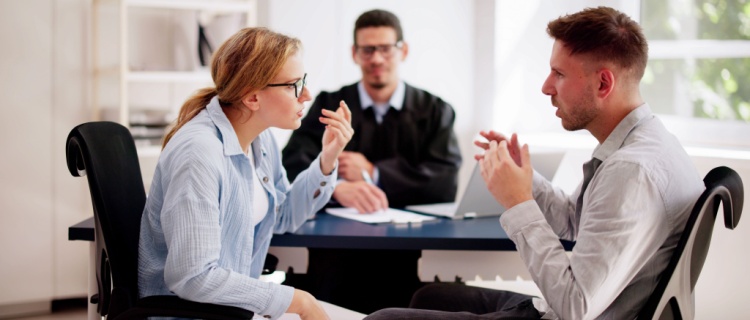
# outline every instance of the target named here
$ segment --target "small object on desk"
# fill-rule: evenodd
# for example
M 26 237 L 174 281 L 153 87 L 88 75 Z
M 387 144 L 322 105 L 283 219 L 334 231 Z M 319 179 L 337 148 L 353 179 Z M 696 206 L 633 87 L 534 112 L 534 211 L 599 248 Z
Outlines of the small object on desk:
M 370 175 L 367 170 L 363 169 L 362 168 L 361 172 L 363 180 L 367 183 L 370 184 L 374 185 L 373 181 Z
M 375 184 L 372 179 L 368 171 L 362 168 L 361 173 L 362 177 L 364 181 L 368 184 L 375 186 Z M 374 212 L 370 212 L 369 214 L 381 214 L 381 213 L 385 214 L 386 213 L 386 209 L 380 209 Z M 406 221 L 409 222 L 413 222 L 411 221 Z
M 426 216 L 401 210 L 389 208 L 388 209 L 371 213 L 360 214 L 355 208 L 327 208 L 326 213 L 343 218 L 354 220 L 362 222 L 375 224 L 380 223 L 419 223 L 436 219 L 436 217 Z

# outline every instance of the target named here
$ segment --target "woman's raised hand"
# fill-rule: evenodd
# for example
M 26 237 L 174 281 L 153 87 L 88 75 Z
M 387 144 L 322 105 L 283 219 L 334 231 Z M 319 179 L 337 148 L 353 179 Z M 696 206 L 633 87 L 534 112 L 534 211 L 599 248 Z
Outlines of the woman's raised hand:
M 351 128 L 351 111 L 342 99 L 338 109 L 334 112 L 326 109 L 322 109 L 322 116 L 318 118 L 320 122 L 326 125 L 322 141 L 322 147 L 320 163 L 322 172 L 327 175 L 331 173 L 335 167 L 337 158 L 351 139 L 355 131 Z

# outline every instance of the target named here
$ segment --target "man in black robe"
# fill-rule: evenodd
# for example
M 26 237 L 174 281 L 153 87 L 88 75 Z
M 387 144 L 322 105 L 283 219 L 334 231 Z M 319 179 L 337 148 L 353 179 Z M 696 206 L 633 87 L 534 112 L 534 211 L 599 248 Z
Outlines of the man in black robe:
M 322 107 L 333 111 L 343 99 L 352 111 L 352 124 L 355 134 L 339 158 L 339 180 L 332 198 L 338 205 L 355 208 L 362 213 L 371 212 L 388 207 L 402 208 L 407 205 L 455 201 L 461 156 L 453 126 L 455 114 L 451 106 L 438 97 L 405 83 L 398 75 L 398 66 L 408 56 L 408 44 L 404 41 L 399 19 L 393 14 L 383 10 L 372 10 L 362 14 L 355 23 L 352 57 L 362 70 L 362 80 L 333 92 L 320 92 L 299 129 L 294 131 L 282 153 L 284 165 L 290 180 L 306 168 L 320 152 L 324 127 L 318 120 Z M 411 295 L 421 284 L 416 273 L 420 250 L 371 250 L 317 249 L 309 248 L 308 290 L 319 299 L 366 313 L 388 306 L 407 306 Z M 367 295 L 383 291 L 391 293 L 387 297 Z

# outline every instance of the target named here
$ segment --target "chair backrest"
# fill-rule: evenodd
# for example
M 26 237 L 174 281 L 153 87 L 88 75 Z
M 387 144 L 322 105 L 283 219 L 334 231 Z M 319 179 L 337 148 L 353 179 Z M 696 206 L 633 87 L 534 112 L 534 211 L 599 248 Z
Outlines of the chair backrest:
M 68 169 L 73 176 L 87 176 L 95 218 L 95 234 L 97 246 L 96 256 L 98 291 L 98 313 L 103 316 L 108 314 L 115 316 L 135 303 L 138 297 L 137 276 L 138 245 L 140 230 L 140 222 L 146 199 L 137 153 L 133 139 L 128 129 L 121 125 L 113 122 L 90 122 L 74 127 L 67 138 L 66 155 Z
M 695 285 L 705 262 L 719 205 L 723 203 L 724 224 L 727 229 L 735 229 L 740 219 L 743 204 L 744 190 L 741 178 L 734 170 L 726 167 L 718 167 L 711 170 L 704 179 L 706 188 L 697 201 L 692 210 L 680 239 L 667 267 L 662 273 L 658 284 L 638 316 L 639 319 L 675 319 L 692 318 L 694 310 L 685 310 L 691 308 Z M 682 299 L 691 299 L 686 302 Z

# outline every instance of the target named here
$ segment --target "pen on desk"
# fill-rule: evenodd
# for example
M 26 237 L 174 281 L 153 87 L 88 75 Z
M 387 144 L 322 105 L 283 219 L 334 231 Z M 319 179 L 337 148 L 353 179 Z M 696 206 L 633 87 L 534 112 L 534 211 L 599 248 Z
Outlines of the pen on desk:
M 370 175 L 366 169 L 362 169 L 361 172 L 362 177 L 366 183 L 375 185 L 374 184 L 372 180 Z
M 362 177 L 365 182 L 369 184 L 374 185 L 374 183 L 369 173 L 366 169 L 362 169 L 361 172 Z M 386 209 L 382 208 L 380 209 L 375 211 L 374 213 L 384 213 Z

